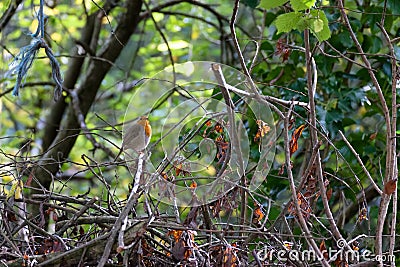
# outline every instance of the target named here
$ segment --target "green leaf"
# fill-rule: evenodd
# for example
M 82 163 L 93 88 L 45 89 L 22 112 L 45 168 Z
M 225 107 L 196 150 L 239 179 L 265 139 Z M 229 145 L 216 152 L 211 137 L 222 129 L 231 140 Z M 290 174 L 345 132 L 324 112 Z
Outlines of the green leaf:
M 317 33 L 321 31 L 322 31 L 323 27 L 324 27 L 324 23 L 323 23 L 322 19 L 316 19 L 315 21 L 314 19 L 313 25 L 314 31 Z
M 260 49 L 269 53 L 270 53 L 274 52 L 274 48 L 270 42 L 269 41 L 265 41 L 261 44 Z
M 267 12 L 266 16 L 265 17 L 265 26 L 269 27 L 273 21 L 274 21 L 277 15 L 276 16 L 275 12 Z
M 298 30 L 301 32 L 308 28 L 309 28 L 309 19 L 304 16 L 302 16 L 298 22 L 296 28 Z
M 269 9 L 281 6 L 287 2 L 287 0 L 261 0 L 260 6 L 258 6 L 266 9 Z
M 382 39 L 374 36 L 372 38 L 371 36 L 372 42 L 372 46 L 370 52 L 371 53 L 377 53 L 381 50 L 383 46 L 382 41 Z
M 348 31 L 344 31 L 340 33 L 339 32 L 338 36 L 341 43 L 345 48 L 351 48 L 353 46 L 353 42 L 350 36 L 350 33 Z
M 329 39 L 331 35 L 331 32 L 328 25 L 328 21 L 324 12 L 319 10 L 311 10 L 310 15 L 311 15 L 310 28 L 312 32 L 319 41 L 321 42 Z
M 292 30 L 297 29 L 297 26 L 303 15 L 302 13 L 294 12 L 289 12 L 291 13 L 287 13 L 279 15 L 276 19 L 274 23 L 278 29 L 278 33 L 285 32 L 289 32 Z
M 243 0 L 242 2 L 243 4 L 252 8 L 256 8 L 260 2 L 260 0 Z
M 315 4 L 316 0 L 290 0 L 291 5 L 294 10 L 297 11 L 305 10 L 310 8 Z
M 400 15 L 400 2 L 397 0 L 388 0 L 388 5 L 391 10 L 394 11 L 393 14 L 394 15 Z

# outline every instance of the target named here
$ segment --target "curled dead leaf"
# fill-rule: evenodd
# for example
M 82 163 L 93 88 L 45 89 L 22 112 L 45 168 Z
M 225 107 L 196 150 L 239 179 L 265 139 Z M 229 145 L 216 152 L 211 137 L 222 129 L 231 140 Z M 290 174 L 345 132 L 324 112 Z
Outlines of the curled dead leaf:
M 397 179 L 394 179 L 389 181 L 385 184 L 384 189 L 384 193 L 388 195 L 390 195 L 394 193 L 397 187 Z
M 256 122 L 258 126 L 258 130 L 254 138 L 255 143 L 256 142 L 260 140 L 263 137 L 269 132 L 271 128 L 269 127 L 267 123 L 261 120 L 257 120 Z
M 263 211 L 262 209 L 262 205 L 259 205 L 261 204 L 255 202 L 254 205 L 257 207 L 254 210 L 253 215 L 252 222 L 257 225 L 260 223 L 260 222 L 264 217 L 265 216 Z
M 297 151 L 298 147 L 298 140 L 302 134 L 303 130 L 307 127 L 305 126 L 307 125 L 303 124 L 300 126 L 293 132 L 292 137 L 289 143 L 290 152 L 290 156 Z
M 326 246 L 324 239 L 320 244 L 319 248 L 325 259 L 329 259 L 329 257 Z
M 358 219 L 360 222 L 364 220 L 368 220 L 367 214 L 367 210 L 364 206 L 359 212 Z

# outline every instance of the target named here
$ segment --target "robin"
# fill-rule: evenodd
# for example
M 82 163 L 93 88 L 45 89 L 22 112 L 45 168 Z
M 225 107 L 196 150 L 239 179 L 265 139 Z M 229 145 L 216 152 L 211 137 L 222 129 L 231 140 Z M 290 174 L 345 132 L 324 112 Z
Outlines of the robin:
M 121 155 L 122 150 L 132 149 L 138 153 L 142 152 L 149 144 L 152 132 L 151 126 L 147 116 L 141 116 L 138 121 L 137 121 L 125 131 L 122 144 L 121 150 L 117 156 L 116 159 Z

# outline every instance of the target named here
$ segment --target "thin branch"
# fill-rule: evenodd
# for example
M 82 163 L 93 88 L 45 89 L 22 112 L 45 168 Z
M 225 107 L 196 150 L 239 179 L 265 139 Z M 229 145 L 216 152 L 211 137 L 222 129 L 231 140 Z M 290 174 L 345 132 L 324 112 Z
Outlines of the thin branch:
M 297 192 L 291 167 L 290 152 L 290 148 L 289 141 L 290 143 L 289 134 L 289 121 L 290 119 L 287 115 L 284 121 L 284 130 L 283 134 L 285 146 L 284 145 L 285 153 L 285 160 L 288 178 L 293 202 L 295 207 L 298 220 L 303 231 L 307 242 L 313 249 L 319 259 L 321 259 L 321 265 L 328 267 L 330 266 L 323 256 L 310 231 L 303 215 L 303 212 L 298 202 L 297 197 Z
M 311 52 L 309 38 L 309 29 L 305 29 L 304 32 L 305 52 L 306 56 L 307 82 L 307 86 L 309 99 L 310 111 L 309 119 L 310 123 L 310 128 L 311 142 L 313 147 L 317 146 L 318 142 L 318 135 L 316 125 L 316 109 L 314 97 L 316 87 L 317 79 L 317 72 L 315 62 L 311 56 Z M 331 230 L 334 236 L 338 240 L 344 239 L 343 238 L 336 224 L 329 206 L 329 203 L 327 197 L 323 173 L 320 153 L 318 149 L 316 156 L 315 163 L 317 176 L 320 190 L 320 194 L 324 207 L 325 213 L 329 222 Z M 351 249 L 347 243 L 346 248 Z
M 389 129 L 391 122 L 389 112 L 385 98 L 379 83 L 371 67 L 370 63 L 365 55 L 361 45 L 356 36 L 356 35 L 352 29 L 351 25 L 347 16 L 344 9 L 343 0 L 338 0 L 340 11 L 346 27 L 348 28 L 350 35 L 364 63 L 377 92 L 382 107 L 381 107 L 384 115 L 386 124 Z M 387 131 L 387 149 L 391 150 L 390 145 L 391 134 L 390 131 Z M 385 180 L 389 179 L 389 166 L 387 166 L 386 171 Z M 387 164 L 392 160 L 390 158 L 392 153 L 388 153 Z
M 147 2 L 145 1 L 143 1 L 144 5 L 146 6 L 147 12 L 148 12 L 153 23 L 156 29 L 159 33 L 161 37 L 165 44 L 166 44 L 169 57 L 172 66 L 173 76 L 173 85 L 175 88 L 176 82 L 176 73 L 174 61 L 171 49 L 170 48 L 169 43 L 165 35 L 161 29 L 158 25 Z
M 238 12 L 239 6 L 239 0 L 235 0 L 235 2 L 233 10 L 231 19 L 230 24 L 231 35 L 234 43 L 234 46 L 238 55 L 241 66 L 244 73 L 247 77 L 250 84 L 250 90 L 251 90 L 253 94 L 259 95 L 259 93 L 254 82 L 251 78 L 250 74 L 247 67 L 238 41 L 235 28 L 235 24 Z
M 116 238 L 118 234 L 121 230 L 121 227 L 126 218 L 129 214 L 136 203 L 139 196 L 138 191 L 140 183 L 140 179 L 143 173 L 143 165 L 145 153 L 140 153 L 139 155 L 137 168 L 134 180 L 134 185 L 131 191 L 128 199 L 126 204 L 112 228 L 108 240 L 104 249 L 103 255 L 102 255 L 98 264 L 98 267 L 104 267 L 107 262 Z
M 261 99 L 262 100 L 270 102 L 273 102 L 280 105 L 290 107 L 293 103 L 293 105 L 302 107 L 306 109 L 309 109 L 309 104 L 301 101 L 286 100 L 271 96 L 255 94 L 244 91 L 233 86 L 228 84 L 226 84 L 226 88 L 230 91 L 231 91 L 239 95 L 243 96 L 257 100 Z
M 368 72 L 377 92 L 381 105 L 384 116 L 387 129 L 386 132 L 386 167 L 385 171 L 384 184 L 389 181 L 396 178 L 394 175 L 398 166 L 394 163 L 396 155 L 396 143 L 392 130 L 392 126 L 396 127 L 393 121 L 391 120 L 388 107 L 383 93 L 379 83 L 374 73 L 371 69 L 371 65 L 364 53 L 363 49 L 354 32 L 344 9 L 343 0 L 339 0 L 338 3 L 340 11 L 346 27 L 348 28 L 350 35 L 364 63 L 367 67 Z M 375 253 L 379 259 L 379 266 L 383 266 L 383 230 L 391 195 L 383 194 L 381 199 L 378 216 L 376 230 L 375 249 Z M 396 104 L 394 101 L 394 107 Z
M 107 147 L 100 143 L 98 143 L 87 127 L 85 120 L 85 117 L 82 112 L 80 106 L 80 101 L 78 95 L 75 90 L 71 90 L 69 93 L 72 98 L 72 104 L 74 112 L 76 117 L 79 122 L 81 128 L 87 138 L 92 144 L 94 148 L 95 149 L 99 148 L 103 150 L 107 155 L 114 155 L 114 153 Z
M 397 71 L 398 71 L 396 54 L 392 42 L 391 44 L 390 38 L 384 26 L 384 15 L 382 15 L 382 19 L 381 24 L 378 25 L 382 32 L 388 46 L 391 57 L 392 81 L 392 100 L 391 107 L 392 111 L 391 118 L 391 125 L 390 129 L 391 135 L 391 140 L 392 151 L 391 149 L 392 155 L 390 165 L 392 166 L 393 172 L 391 180 L 397 179 L 398 175 L 398 166 L 396 154 L 397 148 L 397 138 L 393 138 L 397 132 L 397 114 L 398 110 L 397 103 Z M 394 191 L 393 198 L 393 209 L 391 225 L 392 227 L 390 228 L 391 232 L 389 246 L 389 255 L 395 256 L 394 255 L 396 232 L 397 205 L 397 190 Z M 391 263 L 393 267 L 395 263 L 393 260 Z M 396 181 L 396 189 L 398 184 L 398 181 Z M 385 10 L 386 8 L 386 0 L 385 2 Z M 389 180 L 384 183 L 386 184 Z
M 247 68 L 239 43 L 236 35 L 235 24 L 239 6 L 239 0 L 236 0 L 235 3 L 232 14 L 230 24 L 231 35 L 234 43 L 234 46 L 238 55 L 241 66 L 243 71 L 247 78 L 247 83 L 248 81 L 250 91 L 254 95 L 255 99 L 261 102 L 265 103 L 269 106 L 282 118 L 284 118 L 284 116 L 280 110 L 278 108 L 262 99 L 262 97 L 250 75 L 249 71 Z
M 234 110 L 235 108 L 232 100 L 229 93 L 225 79 L 219 64 L 213 64 L 212 68 L 222 94 L 224 98 L 227 110 L 229 123 L 229 133 L 231 140 L 231 155 L 236 153 L 235 160 L 236 162 L 231 163 L 235 165 L 237 164 L 239 168 L 239 174 L 241 178 L 241 186 L 245 188 L 247 187 L 245 172 L 244 162 L 242 156 L 241 146 L 236 127 Z M 247 197 L 246 190 L 241 190 L 242 194 L 241 211 L 241 220 L 242 224 L 244 226 L 247 207 Z M 225 159 L 226 161 L 231 159 Z
M 75 224 L 76 220 L 80 217 L 85 213 L 87 209 L 89 209 L 94 202 L 98 201 L 98 199 L 99 198 L 95 197 L 90 200 L 84 205 L 82 207 L 67 223 L 63 225 L 60 230 L 57 231 L 56 235 L 61 236 L 68 228 L 70 226 L 74 224 Z
M 368 170 L 366 168 L 364 164 L 358 154 L 353 147 L 349 142 L 341 130 L 339 130 L 339 133 L 343 140 L 349 148 L 353 154 L 356 158 L 364 172 L 367 176 L 370 181 L 370 182 L 378 193 L 380 194 L 378 195 L 382 195 L 382 191 L 379 187 L 375 182 Z
M 0 20 L 0 32 L 5 28 L 12 17 L 15 13 L 18 7 L 23 1 L 24 0 L 12 0 L 10 3 L 9 7 L 5 11 L 1 17 Z

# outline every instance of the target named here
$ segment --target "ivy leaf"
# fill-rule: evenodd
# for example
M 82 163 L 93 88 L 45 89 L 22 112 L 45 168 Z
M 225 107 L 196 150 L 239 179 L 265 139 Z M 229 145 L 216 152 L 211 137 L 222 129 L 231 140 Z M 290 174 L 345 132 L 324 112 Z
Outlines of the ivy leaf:
M 291 5 L 294 10 L 294 11 L 298 12 L 297 11 L 305 10 L 310 8 L 315 4 L 316 0 L 290 0 Z
M 269 9 L 281 6 L 287 2 L 287 0 L 261 0 L 260 7 L 264 8 L 265 9 Z
M 278 33 L 285 32 L 289 32 L 292 30 L 297 29 L 297 26 L 303 15 L 302 13 L 294 12 L 289 12 L 291 13 L 287 13 L 279 15 L 276 19 L 274 23 L 278 29 Z
M 312 10 L 310 11 L 311 19 L 309 26 L 311 31 L 320 42 L 324 41 L 329 39 L 331 35 L 331 32 L 328 25 L 328 21 L 324 12 L 319 10 Z

